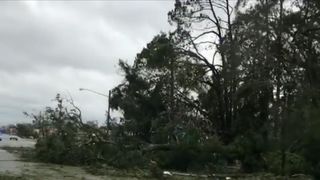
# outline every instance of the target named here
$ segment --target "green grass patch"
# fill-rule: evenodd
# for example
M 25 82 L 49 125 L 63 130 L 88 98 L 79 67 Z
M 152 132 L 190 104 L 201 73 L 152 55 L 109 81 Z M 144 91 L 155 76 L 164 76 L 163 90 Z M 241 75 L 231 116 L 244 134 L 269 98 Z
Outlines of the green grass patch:
M 21 176 L 7 175 L 0 174 L 0 180 L 27 180 L 25 177 Z
M 38 162 L 36 157 L 34 148 L 22 147 L 1 147 L 1 149 L 3 149 L 9 152 L 9 153 L 16 154 L 20 157 L 22 161 L 34 162 Z

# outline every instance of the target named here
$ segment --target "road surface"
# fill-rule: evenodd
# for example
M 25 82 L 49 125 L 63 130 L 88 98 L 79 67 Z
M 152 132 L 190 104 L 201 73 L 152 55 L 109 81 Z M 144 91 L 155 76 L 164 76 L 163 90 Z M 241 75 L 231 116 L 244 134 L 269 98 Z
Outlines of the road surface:
M 33 148 L 35 145 L 36 141 L 31 139 L 27 139 L 19 138 L 19 136 L 17 141 L 13 140 L 10 140 L 10 137 L 12 136 L 5 134 L 0 134 L 0 138 L 2 139 L 0 142 L 0 148 L 3 147 L 18 147 Z M 18 136 L 13 136 L 16 137 Z

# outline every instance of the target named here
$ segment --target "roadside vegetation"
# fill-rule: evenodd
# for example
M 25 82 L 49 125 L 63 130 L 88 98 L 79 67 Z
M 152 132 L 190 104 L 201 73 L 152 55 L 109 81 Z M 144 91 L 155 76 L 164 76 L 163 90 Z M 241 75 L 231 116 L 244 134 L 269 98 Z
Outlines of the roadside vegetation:
M 35 153 L 34 148 L 22 147 L 1 147 L 1 149 L 8 151 L 6 152 L 12 153 L 18 155 L 19 159 L 20 157 L 22 161 L 26 161 L 33 162 L 37 161 L 37 158 Z
M 21 176 L 7 175 L 0 175 L 0 180 L 25 180 L 27 179 Z
M 63 98 L 59 93 L 56 97 L 57 106 L 48 108 L 38 114 L 28 114 L 40 130 L 35 150 L 36 158 L 41 161 L 62 164 L 90 166 L 99 168 L 112 167 L 124 170 L 135 169 L 147 170 L 155 177 L 162 177 L 162 171 L 166 170 L 202 174 L 237 174 L 270 173 L 276 176 L 294 176 L 298 174 L 310 174 L 320 179 L 320 58 L 320 0 L 260 0 L 253 4 L 246 0 L 232 1 L 235 6 L 228 0 L 177 0 L 174 9 L 168 13 L 170 23 L 177 28 L 173 32 L 156 35 L 136 57 L 132 65 L 120 59 L 119 66 L 124 78 L 122 83 L 112 90 L 110 102 L 111 108 L 123 112 L 123 117 L 119 122 L 106 124 L 102 127 L 95 127 L 83 123 L 81 111 L 71 98 Z

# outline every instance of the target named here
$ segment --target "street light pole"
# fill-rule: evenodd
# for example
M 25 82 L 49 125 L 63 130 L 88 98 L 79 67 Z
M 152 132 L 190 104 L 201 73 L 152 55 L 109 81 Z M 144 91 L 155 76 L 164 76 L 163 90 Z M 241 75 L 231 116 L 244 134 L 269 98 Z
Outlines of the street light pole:
M 110 101 L 111 95 L 111 91 L 110 89 L 108 95 L 106 95 L 102 93 L 89 89 L 83 88 L 79 88 L 79 91 L 88 91 L 98 95 L 103 96 L 107 98 L 108 98 L 108 102 L 106 103 L 108 103 L 107 118 L 107 133 L 109 136 L 110 122 Z

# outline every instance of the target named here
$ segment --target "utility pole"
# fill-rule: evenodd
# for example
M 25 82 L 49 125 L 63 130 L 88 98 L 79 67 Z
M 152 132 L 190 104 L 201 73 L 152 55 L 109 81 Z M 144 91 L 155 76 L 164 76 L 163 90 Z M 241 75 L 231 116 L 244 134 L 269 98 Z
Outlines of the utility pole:
M 109 90 L 108 99 L 108 104 L 107 119 L 107 135 L 109 135 L 110 123 L 110 102 L 111 94 L 111 90 Z

